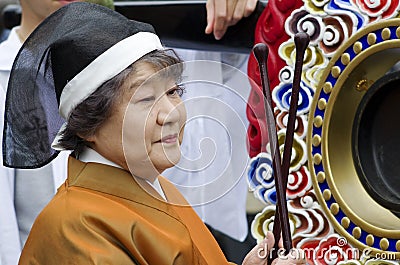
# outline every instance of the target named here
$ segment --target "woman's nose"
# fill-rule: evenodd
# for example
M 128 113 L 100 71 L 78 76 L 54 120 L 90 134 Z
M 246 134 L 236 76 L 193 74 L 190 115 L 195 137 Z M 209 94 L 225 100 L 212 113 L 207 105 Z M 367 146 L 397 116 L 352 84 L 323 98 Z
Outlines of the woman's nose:
M 169 123 L 173 123 L 178 122 L 180 118 L 180 114 L 178 108 L 178 104 L 180 103 L 175 102 L 168 97 L 167 95 L 163 95 L 159 100 L 157 103 L 157 108 L 158 112 L 157 121 L 160 125 L 165 125 Z

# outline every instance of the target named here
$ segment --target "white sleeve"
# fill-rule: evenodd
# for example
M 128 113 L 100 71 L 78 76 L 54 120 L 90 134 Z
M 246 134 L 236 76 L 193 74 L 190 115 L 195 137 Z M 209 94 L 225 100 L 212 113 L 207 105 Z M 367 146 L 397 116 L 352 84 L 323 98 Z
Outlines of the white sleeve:
M 2 154 L 0 157 L 0 265 L 17 265 L 21 249 L 18 226 L 16 216 L 14 204 L 14 170 L 3 166 L 3 161 Z M 5 99 L 5 89 L 0 85 L 0 143 L 2 143 Z M 2 152 L 2 144 L 0 144 L 0 155 Z

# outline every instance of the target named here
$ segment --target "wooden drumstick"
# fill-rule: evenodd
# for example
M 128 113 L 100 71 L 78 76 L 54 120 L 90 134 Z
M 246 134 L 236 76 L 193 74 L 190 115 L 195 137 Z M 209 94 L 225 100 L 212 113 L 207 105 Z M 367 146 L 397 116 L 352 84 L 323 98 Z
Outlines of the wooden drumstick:
M 296 117 L 300 87 L 301 77 L 302 70 L 305 52 L 308 46 L 310 40 L 308 34 L 302 32 L 295 34 L 294 40 L 296 48 L 296 57 L 295 66 L 292 89 L 288 118 L 286 129 L 284 148 L 282 163 L 282 179 L 283 185 L 286 190 L 288 179 L 291 157 L 295 127 Z M 279 235 L 281 230 L 280 225 L 280 217 L 279 212 L 276 212 L 274 220 L 273 233 Z M 276 249 L 278 249 L 278 241 L 276 241 L 274 247 Z M 284 244 L 285 249 L 288 250 L 287 246 L 290 246 Z M 279 201 L 276 206 L 279 207 Z
M 266 64 L 268 53 L 268 47 L 264 44 L 257 44 L 253 49 L 254 53 L 259 65 L 263 91 L 265 97 L 264 104 L 266 110 L 266 114 L 269 132 L 271 151 L 273 158 L 273 166 L 275 179 L 275 183 L 277 195 L 277 202 L 274 223 L 273 232 L 275 239 L 274 251 L 278 249 L 278 243 L 282 232 L 283 245 L 286 255 L 292 247 L 290 228 L 286 200 L 286 190 L 289 172 L 291 155 L 295 128 L 296 117 L 300 87 L 301 75 L 304 57 L 305 52 L 308 46 L 309 40 L 308 34 L 302 32 L 296 34 L 294 39 L 296 47 L 296 59 L 291 98 L 283 155 L 282 166 L 280 163 L 280 156 L 279 145 L 277 137 L 275 118 L 273 114 L 272 99 L 269 87 L 269 81 L 267 77 L 267 68 Z M 270 255 L 269 263 L 277 257 L 277 252 L 273 251 L 272 255 Z
M 267 72 L 267 67 L 268 47 L 263 43 L 258 43 L 253 48 L 253 52 L 258 63 L 259 67 L 264 98 L 264 106 L 266 114 L 268 133 L 273 163 L 274 176 L 277 195 L 277 199 L 279 207 L 277 207 L 277 211 L 282 218 L 280 218 L 280 226 L 282 229 L 282 236 L 284 244 L 284 247 L 290 250 L 292 245 L 286 200 L 286 188 L 283 184 L 283 178 L 281 168 L 281 159 L 278 142 L 276 125 L 272 103 L 272 99 Z M 278 235 L 274 235 L 277 243 L 280 237 L 280 232 Z

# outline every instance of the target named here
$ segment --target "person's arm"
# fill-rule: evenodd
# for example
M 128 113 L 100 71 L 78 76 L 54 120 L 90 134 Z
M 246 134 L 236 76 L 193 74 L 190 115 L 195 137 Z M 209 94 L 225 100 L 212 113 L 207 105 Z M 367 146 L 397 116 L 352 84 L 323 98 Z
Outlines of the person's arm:
M 14 169 L 3 167 L 3 159 L 0 157 L 0 264 L 9 265 L 17 264 L 21 249 L 19 233 L 14 204 Z M 5 103 L 5 90 L 0 83 L 0 131 L 3 132 L 4 105 Z M 2 154 L 2 147 L 0 144 L 0 155 Z M 2 133 L 0 137 L 0 142 L 2 142 Z
M 207 25 L 205 31 L 206 34 L 214 34 L 215 39 L 220 40 L 224 35 L 228 27 L 236 24 L 240 20 L 244 17 L 247 17 L 255 10 L 258 0 L 207 0 L 206 6 L 207 12 Z

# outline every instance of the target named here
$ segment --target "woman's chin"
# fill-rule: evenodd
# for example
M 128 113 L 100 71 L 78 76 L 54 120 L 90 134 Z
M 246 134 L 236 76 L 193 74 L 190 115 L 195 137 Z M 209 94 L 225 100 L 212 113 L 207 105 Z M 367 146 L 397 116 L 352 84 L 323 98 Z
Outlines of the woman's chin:
M 154 165 L 160 173 L 167 169 L 172 167 L 176 165 L 180 160 L 181 156 L 179 151 L 179 154 L 175 155 L 170 155 L 166 157 L 163 159 L 158 160 L 156 164 L 155 162 Z

